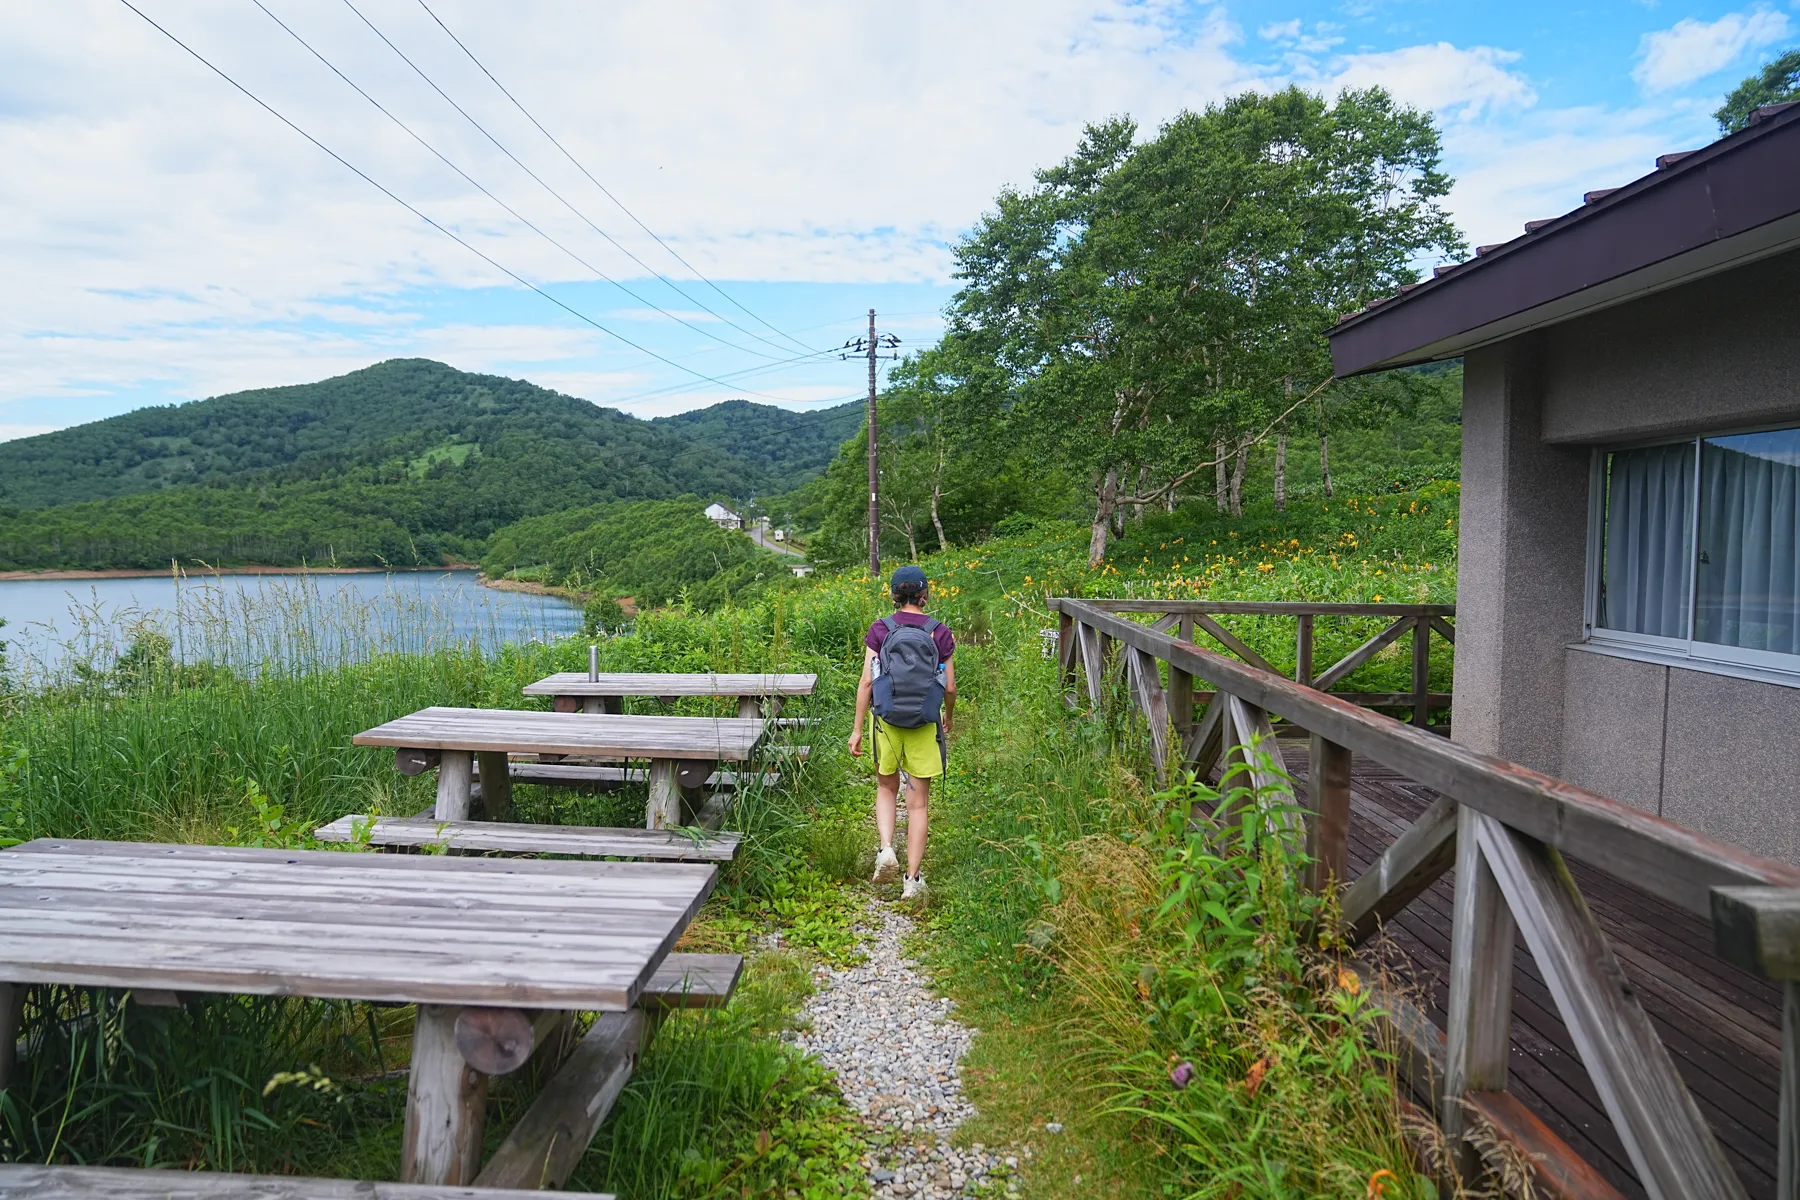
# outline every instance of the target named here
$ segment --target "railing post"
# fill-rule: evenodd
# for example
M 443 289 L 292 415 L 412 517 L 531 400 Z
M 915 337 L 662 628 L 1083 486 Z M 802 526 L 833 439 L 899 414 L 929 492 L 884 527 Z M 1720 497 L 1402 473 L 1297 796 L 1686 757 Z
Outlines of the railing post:
M 1462 1099 L 1469 1092 L 1507 1090 L 1516 923 L 1498 882 L 1481 849 L 1475 826 L 1485 818 L 1465 805 L 1458 810 L 1456 877 L 1450 967 L 1446 1070 L 1438 1117 L 1461 1176 L 1471 1181 L 1481 1169 L 1480 1153 L 1463 1138 L 1467 1124 Z
M 1778 1197 L 1787 1200 L 1800 1196 L 1800 983 L 1788 979 L 1783 984 L 1781 1062 L 1778 1135 Z
M 1167 698 L 1170 720 L 1174 730 L 1173 747 L 1178 768 L 1185 762 L 1194 725 L 1194 676 L 1170 663 Z
M 1075 652 L 1074 631 L 1074 619 L 1067 613 L 1059 610 L 1057 647 L 1059 676 L 1059 689 L 1073 681 Z
M 1428 618 L 1420 617 L 1414 619 L 1413 628 L 1412 656 L 1413 726 L 1424 727 L 1429 723 L 1429 641 L 1431 629 Z
M 1300 614 L 1297 619 L 1298 623 L 1297 638 L 1296 681 L 1304 686 L 1311 686 L 1313 677 L 1314 619 L 1313 614 Z
M 1185 643 L 1193 644 L 1195 624 L 1191 613 L 1185 613 L 1180 616 L 1177 627 L 1179 640 Z
M 1315 734 L 1311 737 L 1308 797 L 1307 853 L 1310 859 L 1308 887 L 1318 892 L 1347 882 L 1352 755 L 1349 749 Z

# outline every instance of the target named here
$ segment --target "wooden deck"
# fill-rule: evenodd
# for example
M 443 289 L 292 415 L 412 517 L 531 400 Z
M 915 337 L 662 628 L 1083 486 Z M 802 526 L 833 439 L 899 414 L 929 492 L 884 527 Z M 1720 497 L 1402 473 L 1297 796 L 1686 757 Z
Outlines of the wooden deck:
M 1780 987 L 1729 965 L 1714 954 L 1712 926 L 1698 916 L 1570 860 L 1571 870 L 1643 1006 L 1672 1055 L 1693 1096 L 1752 1198 L 1775 1197 L 1780 1040 Z M 1575 1150 L 1627 1196 L 1645 1196 L 1540 973 L 1521 937 L 1516 944 L 1509 1089 Z M 1448 966 L 1454 885 L 1452 870 L 1399 914 L 1386 928 L 1387 953 L 1399 981 L 1442 1029 L 1447 1024 Z M 1436 798 L 1435 793 L 1363 757 L 1353 765 L 1350 875 L 1360 874 Z M 1297 782 L 1307 779 L 1307 743 L 1283 737 L 1282 754 Z

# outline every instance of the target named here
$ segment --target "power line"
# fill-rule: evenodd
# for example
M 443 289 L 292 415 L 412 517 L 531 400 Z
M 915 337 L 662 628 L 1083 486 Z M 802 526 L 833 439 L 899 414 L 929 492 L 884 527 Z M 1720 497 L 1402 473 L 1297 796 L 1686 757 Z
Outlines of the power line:
M 435 13 L 424 0 L 419 0 L 420 5 L 432 19 L 509 101 L 603 194 L 641 229 L 698 278 L 728 302 L 776 334 L 797 345 L 803 345 L 732 297 L 690 263 L 641 220 L 562 145 L 468 48 Z M 655 274 L 684 297 L 688 295 L 660 273 Z
M 822 363 L 831 356 L 839 354 L 840 350 L 834 349 L 794 357 L 790 359 L 722 374 L 719 378 L 726 380 L 736 380 L 775 372 L 793 366 Z M 659 387 L 617 398 L 613 403 L 621 403 L 668 394 L 692 386 L 685 383 L 680 383 Z
M 593 231 L 687 300 L 745 335 L 786 352 L 787 348 L 781 346 L 753 330 L 745 328 L 691 296 L 643 261 L 590 218 L 522 161 L 483 125 L 458 103 L 406 54 L 350 0 L 344 0 L 345 5 L 418 76 L 502 153 Z M 427 7 L 426 12 L 443 28 L 442 22 Z M 458 40 L 457 45 L 473 59 L 473 55 Z M 810 349 L 797 341 L 793 343 L 804 350 Z
M 730 387 L 723 381 L 694 370 L 643 346 L 599 323 L 503 265 L 387 188 L 289 119 L 127 0 L 119 0 L 122 4 L 212 72 L 271 115 L 387 197 L 439 232 L 456 242 L 494 268 L 589 326 L 646 355 L 704 381 Z M 752 394 L 776 401 L 782 398 L 758 392 Z
M 283 21 L 260 0 L 251 1 L 301 46 L 421 146 L 514 218 L 590 272 L 645 306 L 731 349 L 768 358 L 772 357 L 762 351 L 738 345 L 662 308 L 595 266 L 505 202 L 436 148 L 342 71 L 330 60 Z

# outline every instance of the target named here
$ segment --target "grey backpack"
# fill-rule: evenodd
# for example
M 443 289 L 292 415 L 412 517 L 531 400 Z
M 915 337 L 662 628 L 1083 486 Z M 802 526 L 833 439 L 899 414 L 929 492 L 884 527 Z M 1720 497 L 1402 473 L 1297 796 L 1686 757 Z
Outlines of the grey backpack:
M 875 714 L 889 725 L 898 728 L 916 728 L 937 723 L 945 692 L 934 635 L 940 623 L 929 618 L 924 626 L 902 625 L 893 615 L 882 620 L 887 632 L 878 652 L 879 675 L 873 682 L 872 702 Z

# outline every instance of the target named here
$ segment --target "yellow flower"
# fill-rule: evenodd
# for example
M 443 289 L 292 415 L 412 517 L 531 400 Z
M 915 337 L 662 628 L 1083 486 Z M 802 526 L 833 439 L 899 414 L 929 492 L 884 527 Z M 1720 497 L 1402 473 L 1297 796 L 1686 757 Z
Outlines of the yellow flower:
M 1383 598 L 1380 594 L 1375 594 L 1372 602 L 1377 603 L 1382 602 Z
M 1259 571 L 1267 572 L 1273 569 L 1271 563 L 1267 562 L 1261 562 L 1258 567 Z

